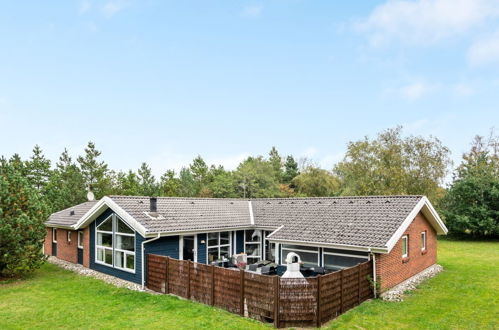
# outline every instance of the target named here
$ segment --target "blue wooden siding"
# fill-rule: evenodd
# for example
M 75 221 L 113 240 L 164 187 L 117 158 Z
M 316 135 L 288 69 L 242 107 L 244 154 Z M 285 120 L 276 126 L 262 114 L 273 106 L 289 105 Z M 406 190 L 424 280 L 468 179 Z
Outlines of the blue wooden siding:
M 207 234 L 203 233 L 204 234 L 199 234 L 197 235 L 198 239 L 198 246 L 197 259 L 198 263 L 201 263 L 206 264 L 207 262 Z M 204 243 L 200 242 L 204 241 Z
M 79 248 L 78 247 L 77 252 L 78 264 L 83 264 L 83 249 Z
M 237 254 L 245 252 L 244 251 L 244 230 L 241 230 L 236 232 L 236 238 L 237 236 L 236 243 L 236 250 Z
M 144 243 L 145 254 L 150 254 L 148 253 L 166 256 L 177 259 L 179 258 L 179 236 L 168 236 L 166 237 L 162 237 L 149 243 Z
M 90 231 L 90 268 L 103 273 L 117 277 L 122 279 L 140 284 L 142 279 L 141 276 L 141 268 L 142 264 L 141 255 L 141 244 L 144 239 L 140 234 L 136 233 L 135 236 L 135 273 L 128 272 L 105 265 L 99 264 L 95 262 L 95 230 L 98 225 L 108 217 L 114 213 L 111 209 L 108 209 L 100 215 L 94 222 L 89 225 Z

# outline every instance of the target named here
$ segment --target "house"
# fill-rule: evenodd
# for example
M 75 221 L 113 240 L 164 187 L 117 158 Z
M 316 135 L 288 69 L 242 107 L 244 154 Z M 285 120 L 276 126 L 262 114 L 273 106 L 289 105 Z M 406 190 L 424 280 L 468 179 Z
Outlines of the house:
M 52 214 L 46 223 L 47 234 L 44 246 L 45 253 L 108 274 L 143 285 L 145 280 L 144 261 L 148 253 L 207 264 L 243 252 L 247 253 L 248 263 L 269 260 L 281 265 L 289 252 L 296 252 L 306 267 L 321 267 L 331 271 L 350 267 L 372 258 L 374 266 L 374 276 L 381 284 L 382 290 L 386 290 L 433 265 L 437 259 L 437 235 L 447 233 L 447 229 L 428 199 L 423 196 L 370 196 L 360 197 L 232 199 L 120 196 L 107 196 L 98 201 L 89 201 Z

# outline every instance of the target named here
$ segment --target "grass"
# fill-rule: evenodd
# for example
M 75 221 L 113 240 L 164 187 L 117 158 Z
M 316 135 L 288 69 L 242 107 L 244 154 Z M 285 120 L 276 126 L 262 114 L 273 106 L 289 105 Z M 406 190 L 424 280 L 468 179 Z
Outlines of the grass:
M 153 295 L 116 288 L 100 281 L 60 269 L 47 263 L 28 280 L 0 282 L 0 329 L 55 328 L 183 328 L 244 329 L 269 328 L 261 323 L 214 308 L 169 296 Z M 499 242 L 468 242 L 441 240 L 439 244 L 439 263 L 444 266 L 445 271 L 422 285 L 408 296 L 404 302 L 397 303 L 375 300 L 366 302 L 324 326 L 328 329 L 499 329 Z
M 367 302 L 348 312 L 325 326 L 331 329 L 343 329 L 347 328 L 370 329 L 499 329 L 499 242 L 475 242 L 439 240 L 438 263 L 444 267 L 444 272 L 422 284 L 418 289 L 410 293 L 404 301 L 399 303 L 376 300 Z

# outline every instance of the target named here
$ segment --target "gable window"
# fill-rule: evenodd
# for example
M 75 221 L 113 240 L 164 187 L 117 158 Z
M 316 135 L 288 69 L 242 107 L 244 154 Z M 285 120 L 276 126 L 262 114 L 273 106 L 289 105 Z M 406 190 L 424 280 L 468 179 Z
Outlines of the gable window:
M 71 242 L 71 231 L 67 231 L 67 241 L 70 242 Z
M 245 230 L 245 252 L 247 255 L 248 264 L 252 264 L 257 262 L 261 260 L 262 246 L 261 248 L 262 242 L 262 234 L 261 230 Z
M 109 217 L 96 227 L 96 262 L 120 269 L 133 272 L 135 269 L 135 232 L 118 217 L 114 215 Z
M 78 248 L 83 249 L 84 232 L 82 231 L 78 231 L 77 242 L 78 240 Z
M 422 231 L 424 232 L 421 232 L 421 250 L 424 251 L 426 250 L 426 231 Z
M 54 228 L 52 230 L 52 241 L 53 243 L 57 243 L 57 230 L 58 229 Z
M 404 258 L 408 257 L 408 235 L 404 235 L 402 238 L 402 257 Z
M 227 259 L 230 257 L 231 245 L 231 236 L 229 232 L 216 232 L 214 233 L 208 233 L 207 255 L 207 259 L 209 263 L 216 261 Z

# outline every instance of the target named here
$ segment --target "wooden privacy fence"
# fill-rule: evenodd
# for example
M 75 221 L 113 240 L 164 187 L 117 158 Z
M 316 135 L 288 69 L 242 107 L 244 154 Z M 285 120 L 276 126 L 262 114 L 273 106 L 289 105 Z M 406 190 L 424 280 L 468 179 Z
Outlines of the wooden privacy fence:
M 232 268 L 224 268 L 175 259 L 163 256 L 148 254 L 147 259 L 147 287 L 152 290 L 163 293 L 168 293 L 224 309 L 231 312 L 266 322 L 273 322 L 276 327 L 297 327 L 318 326 L 338 316 L 349 309 L 372 297 L 373 293 L 368 276 L 372 274 L 372 260 L 353 267 L 325 275 L 300 279 L 263 275 Z

